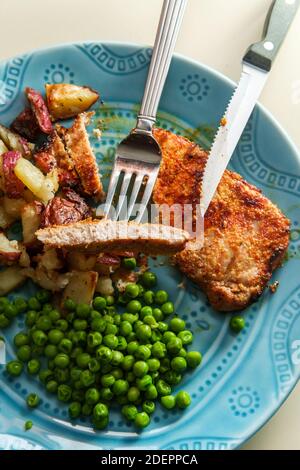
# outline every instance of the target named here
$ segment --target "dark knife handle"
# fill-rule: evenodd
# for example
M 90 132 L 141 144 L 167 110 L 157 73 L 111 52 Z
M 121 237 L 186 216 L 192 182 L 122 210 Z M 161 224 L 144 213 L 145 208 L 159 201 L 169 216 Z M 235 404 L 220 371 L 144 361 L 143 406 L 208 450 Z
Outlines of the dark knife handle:
M 270 71 L 277 54 L 285 38 L 291 24 L 297 12 L 300 2 L 300 0 L 273 0 L 265 24 L 263 36 L 263 40 L 250 46 L 243 59 L 246 62 L 266 71 Z

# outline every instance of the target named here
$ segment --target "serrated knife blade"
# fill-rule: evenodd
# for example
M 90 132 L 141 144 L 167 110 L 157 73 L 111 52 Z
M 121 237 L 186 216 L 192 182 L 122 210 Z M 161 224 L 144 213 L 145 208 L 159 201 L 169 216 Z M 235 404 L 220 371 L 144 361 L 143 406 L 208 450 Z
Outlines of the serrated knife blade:
M 224 172 L 237 145 L 265 84 L 269 74 L 264 71 L 244 63 L 240 81 L 231 99 L 224 117 L 224 122 L 219 128 L 209 155 L 206 165 L 202 182 L 202 186 L 200 206 L 202 215 L 206 212 L 213 197 Z
M 224 117 L 218 130 L 207 161 L 202 180 L 200 204 L 201 215 L 204 216 L 217 189 L 218 185 L 236 147 L 266 82 L 273 63 L 300 5 L 300 0 L 273 0 L 267 16 L 262 41 L 250 46 L 243 59 L 243 65 L 241 78 L 229 104 Z

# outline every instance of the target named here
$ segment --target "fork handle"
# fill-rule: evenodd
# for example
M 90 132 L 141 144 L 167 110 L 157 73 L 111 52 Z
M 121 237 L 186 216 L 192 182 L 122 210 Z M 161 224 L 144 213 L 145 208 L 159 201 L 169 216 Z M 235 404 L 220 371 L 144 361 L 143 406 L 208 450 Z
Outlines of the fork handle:
M 154 46 L 143 99 L 138 119 L 137 128 L 141 127 L 141 130 L 146 130 L 145 127 L 149 127 L 150 131 L 156 119 L 157 110 L 165 82 L 169 69 L 177 38 L 187 2 L 187 0 L 164 0 L 164 2 L 157 33 Z

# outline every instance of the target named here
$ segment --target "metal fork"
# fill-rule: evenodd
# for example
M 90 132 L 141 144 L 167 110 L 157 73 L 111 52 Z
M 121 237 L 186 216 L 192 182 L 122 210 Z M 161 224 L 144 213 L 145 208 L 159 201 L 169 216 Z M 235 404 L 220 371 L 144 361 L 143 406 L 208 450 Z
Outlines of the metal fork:
M 136 205 L 138 196 L 142 196 L 138 208 L 138 213 L 135 219 L 137 223 L 141 221 L 150 198 L 158 175 L 161 159 L 161 151 L 159 145 L 153 136 L 152 129 L 156 119 L 157 110 L 170 65 L 176 41 L 186 6 L 187 0 L 164 0 L 164 2 L 157 33 L 143 99 L 136 126 L 126 138 L 121 142 L 117 148 L 105 206 L 101 215 L 112 220 L 117 220 L 123 212 L 125 202 L 129 201 L 124 219 L 129 220 Z M 120 185 L 117 209 L 112 210 L 112 204 Z

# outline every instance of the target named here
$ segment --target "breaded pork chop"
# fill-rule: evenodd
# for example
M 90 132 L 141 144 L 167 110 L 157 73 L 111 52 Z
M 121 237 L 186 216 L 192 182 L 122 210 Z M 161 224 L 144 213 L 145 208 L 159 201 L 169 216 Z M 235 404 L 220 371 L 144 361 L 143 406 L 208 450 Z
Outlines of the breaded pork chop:
M 200 249 L 193 249 L 193 244 L 189 243 L 185 250 L 176 255 L 175 259 L 180 269 L 206 293 L 211 304 L 216 310 L 231 311 L 244 309 L 261 295 L 274 270 L 281 264 L 289 243 L 290 222 L 271 201 L 261 194 L 260 190 L 249 184 L 239 175 L 230 171 L 226 171 L 220 183 L 216 194 L 205 216 L 205 231 L 204 246 Z M 194 204 L 199 202 L 201 187 L 201 181 L 208 153 L 186 139 L 164 130 L 156 129 L 155 136 L 162 148 L 163 160 L 159 176 L 153 195 L 154 203 L 171 205 L 177 203 Z

